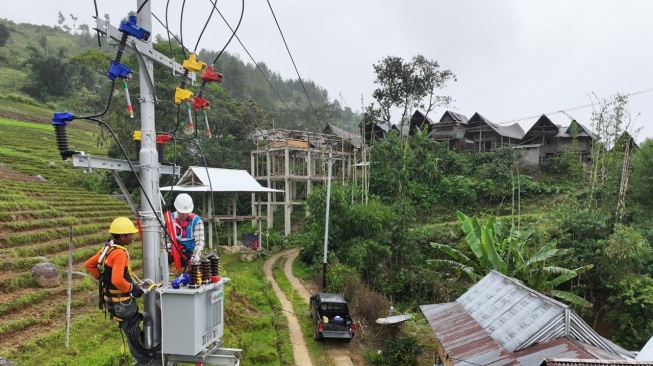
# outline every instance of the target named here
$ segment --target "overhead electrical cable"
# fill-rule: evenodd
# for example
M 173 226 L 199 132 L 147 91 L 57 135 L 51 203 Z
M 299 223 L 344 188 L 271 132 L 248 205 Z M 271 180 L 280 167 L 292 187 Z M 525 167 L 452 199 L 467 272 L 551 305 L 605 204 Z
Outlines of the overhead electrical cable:
M 149 1 L 150 0 L 145 0 L 137 10 L 137 14 L 139 14 L 143 8 Z
M 264 77 L 279 99 L 297 122 L 301 125 L 301 123 L 297 117 L 290 108 L 273 85 L 272 84 L 267 75 L 263 72 L 258 64 L 251 54 L 237 35 L 234 35 L 235 37 L 243 48 L 259 71 Z M 216 10 L 230 30 L 235 34 L 234 30 L 219 10 L 214 6 Z
M 95 19 L 97 20 L 99 17 L 98 9 L 97 4 L 97 0 L 94 0 L 95 14 Z M 101 47 L 100 34 L 99 28 L 98 30 L 96 27 L 96 32 L 98 43 L 98 47 Z
M 213 61 L 212 65 L 216 65 L 215 64 L 226 48 L 231 42 L 234 37 L 236 36 L 236 32 L 237 32 L 241 24 L 243 18 L 244 12 L 244 7 L 245 3 L 244 0 L 242 0 L 241 11 L 240 17 L 237 25 L 235 29 L 233 30 L 232 31 L 232 35 Z M 213 10 L 217 10 L 216 4 L 218 0 L 212 1 L 210 0 L 211 3 L 213 7 Z
M 182 46 L 182 50 L 184 49 L 183 44 L 184 44 L 183 39 L 183 19 L 185 4 L 186 0 L 184 0 L 182 3 L 181 11 L 180 16 L 180 37 Z M 184 53 L 184 59 L 188 58 L 187 57 L 185 50 Z
M 172 36 L 179 44 L 182 48 L 184 50 L 190 52 L 190 50 L 186 49 L 182 43 L 168 28 L 153 12 L 152 15 L 166 30 L 169 36 L 172 35 Z
M 578 106 L 566 109 L 563 109 L 548 113 L 542 113 L 547 116 L 556 114 L 563 113 L 586 108 L 594 106 L 594 103 Z M 514 119 L 498 123 L 492 123 L 495 125 L 501 125 L 510 123 L 514 123 L 531 119 L 539 118 L 542 114 L 532 116 Z M 627 94 L 623 95 L 628 97 L 646 93 L 652 92 L 653 88 Z M 608 99 L 609 101 L 615 97 L 612 97 Z
M 281 29 L 275 14 L 272 8 L 271 4 L 269 0 L 267 0 L 268 5 L 276 24 L 282 38 L 284 44 L 297 74 L 299 80 L 306 95 L 312 110 L 315 115 L 316 120 L 320 123 L 321 127 L 324 128 L 324 124 L 320 120 L 318 115 L 308 94 L 295 62 L 293 57 L 290 51 L 284 35 Z
M 153 16 L 163 25 L 166 30 L 167 35 L 168 39 L 171 57 L 172 60 L 174 60 L 174 53 L 172 45 L 170 36 L 171 32 L 169 31 L 168 24 L 168 13 L 170 0 L 167 0 L 166 4 L 165 13 L 165 21 L 166 19 L 165 25 L 152 13 Z M 173 76 L 174 75 L 174 71 L 172 71 Z
M 196 43 L 193 53 L 195 53 L 196 52 L 199 45 L 201 39 L 207 27 L 214 12 L 214 8 L 212 8 L 211 12 L 210 12 L 206 22 L 205 22 L 204 26 L 201 31 Z

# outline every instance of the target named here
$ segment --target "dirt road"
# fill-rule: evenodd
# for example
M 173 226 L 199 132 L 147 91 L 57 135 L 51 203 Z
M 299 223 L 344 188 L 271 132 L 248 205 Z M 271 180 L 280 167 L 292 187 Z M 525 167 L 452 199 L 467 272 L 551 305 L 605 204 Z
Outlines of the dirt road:
M 275 254 L 267 260 L 264 266 L 264 271 L 282 305 L 284 313 L 288 320 L 291 341 L 296 365 L 301 366 L 312 365 L 300 326 L 297 318 L 293 311 L 292 305 L 278 286 L 272 274 L 272 267 L 279 257 L 287 257 L 284 268 L 284 272 L 296 292 L 300 294 L 303 300 L 308 303 L 310 299 L 310 294 L 297 278 L 292 273 L 292 264 L 299 253 L 299 249 L 296 248 Z M 345 347 L 327 347 L 330 356 L 335 366 L 354 366 Z

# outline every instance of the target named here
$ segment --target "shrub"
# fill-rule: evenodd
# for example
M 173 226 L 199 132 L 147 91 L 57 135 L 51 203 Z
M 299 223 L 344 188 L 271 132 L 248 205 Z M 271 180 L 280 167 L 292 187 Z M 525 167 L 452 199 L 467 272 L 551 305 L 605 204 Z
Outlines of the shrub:
M 409 366 L 418 365 L 417 358 L 423 351 L 423 348 L 415 338 L 408 336 L 402 336 L 386 340 L 380 357 L 372 362 L 375 365 Z

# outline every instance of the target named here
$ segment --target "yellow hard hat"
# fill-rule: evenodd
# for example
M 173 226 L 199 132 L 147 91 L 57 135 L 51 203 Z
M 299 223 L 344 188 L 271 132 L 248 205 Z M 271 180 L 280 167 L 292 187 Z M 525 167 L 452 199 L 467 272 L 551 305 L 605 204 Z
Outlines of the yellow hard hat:
M 126 217 L 119 217 L 114 220 L 110 226 L 109 232 L 112 234 L 133 234 L 138 232 L 138 230 L 130 219 Z

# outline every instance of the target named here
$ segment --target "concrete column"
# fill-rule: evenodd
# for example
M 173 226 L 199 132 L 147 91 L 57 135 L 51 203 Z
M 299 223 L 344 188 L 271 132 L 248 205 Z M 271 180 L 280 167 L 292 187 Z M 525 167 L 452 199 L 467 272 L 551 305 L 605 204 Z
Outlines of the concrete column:
M 285 192 L 284 203 L 284 220 L 285 234 L 286 236 L 290 235 L 291 229 L 291 218 L 292 204 L 293 198 L 291 195 L 292 192 L 290 186 L 290 160 L 289 149 L 286 145 L 284 152 L 285 152 L 284 171 L 284 188 Z

